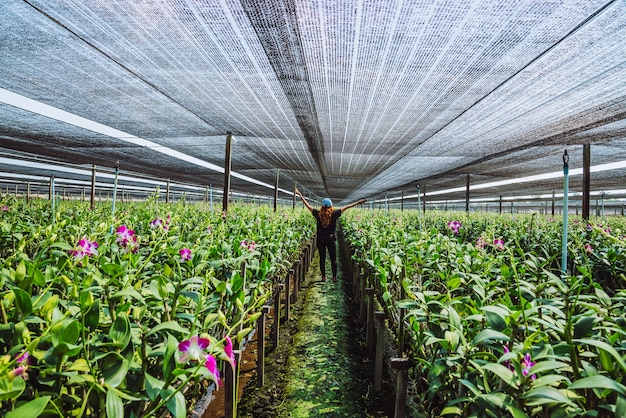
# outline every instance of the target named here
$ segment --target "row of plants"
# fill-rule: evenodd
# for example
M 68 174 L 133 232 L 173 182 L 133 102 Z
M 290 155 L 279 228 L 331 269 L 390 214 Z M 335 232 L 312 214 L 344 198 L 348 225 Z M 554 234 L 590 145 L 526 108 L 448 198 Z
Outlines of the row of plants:
M 469 214 L 436 211 L 428 214 L 380 212 L 369 216 L 348 213 L 343 224 L 344 234 L 353 252 L 353 259 L 365 267 L 379 292 L 381 303 L 389 314 L 399 341 L 406 340 L 406 355 L 412 359 L 413 402 L 421 416 L 605 417 L 626 416 L 626 289 L 626 220 L 612 217 L 609 222 L 570 219 L 568 227 L 568 266 L 561 266 L 561 248 L 562 220 L 544 216 Z
M 233 349 L 249 334 L 272 291 L 274 282 L 285 276 L 308 237 L 305 231 L 311 231 L 310 217 L 300 212 L 276 213 L 265 207 L 232 206 L 227 218 L 203 205 L 162 204 L 156 193 L 148 202 L 119 204 L 113 218 L 110 205 L 102 205 L 92 210 L 83 202 L 58 202 L 55 208 L 48 201 L 36 200 L 27 203 L 7 196 L 0 203 L 0 414 L 9 418 L 29 416 L 85 416 L 116 417 L 187 416 L 196 402 L 212 384 L 219 388 L 225 367 L 233 361 Z

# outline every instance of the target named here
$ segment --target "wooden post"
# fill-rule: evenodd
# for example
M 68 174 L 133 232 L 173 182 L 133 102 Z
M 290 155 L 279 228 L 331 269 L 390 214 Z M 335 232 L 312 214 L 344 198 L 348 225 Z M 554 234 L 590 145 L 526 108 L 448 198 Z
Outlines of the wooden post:
M 225 172 L 224 183 L 223 195 L 222 208 L 223 216 L 227 216 L 228 208 L 228 204 L 230 193 L 230 183 L 231 161 L 232 135 L 232 133 L 228 130 L 226 137 L 226 149 L 225 153 L 224 174 Z
M 353 293 L 355 296 L 355 303 L 359 303 L 359 297 L 360 295 L 359 288 L 361 272 L 361 268 L 360 264 L 356 264 L 355 268 L 355 272 L 353 276 Z
M 238 384 L 239 366 L 239 362 L 241 355 L 241 350 L 234 350 L 233 353 L 235 357 L 235 366 L 233 370 L 229 362 L 224 362 L 225 366 L 224 381 L 224 388 L 225 392 L 224 399 L 224 406 L 225 418 L 235 418 L 237 413 Z
M 469 213 L 470 190 L 470 175 L 468 174 L 466 174 L 466 180 L 465 207 L 466 212 Z
M 589 220 L 590 212 L 590 145 L 586 143 L 583 147 L 583 179 L 582 216 L 584 220 Z
M 387 313 L 378 310 L 374 315 L 376 322 L 376 346 L 375 363 L 374 386 L 374 392 L 381 392 L 382 382 L 383 361 L 385 337 L 385 320 L 387 317 Z
M 294 182 L 294 189 L 292 201 L 292 210 L 295 210 L 296 200 L 296 194 L 295 190 L 297 189 L 297 183 Z
M 297 301 L 299 293 L 300 281 L 300 271 L 301 265 L 300 260 L 296 260 L 295 262 L 294 271 L 294 279 L 293 290 L 294 302 Z
M 370 287 L 365 289 L 367 300 L 367 315 L 366 338 L 366 344 L 368 351 L 373 352 L 374 350 L 374 289 Z
M 261 387 L 264 386 L 264 370 L 265 348 L 265 328 L 266 316 L 270 311 L 270 306 L 266 305 L 262 307 L 261 315 L 257 321 L 257 387 Z
M 95 202 L 96 182 L 96 166 L 94 165 L 93 164 L 92 169 L 91 189 L 90 206 L 91 210 L 94 210 L 95 206 Z
M 398 337 L 399 339 L 399 351 L 402 355 L 405 350 L 405 319 L 407 308 L 400 308 L 399 311 Z M 400 290 L 401 294 L 401 300 L 406 299 L 406 291 L 402 285 Z
M 287 322 L 290 318 L 291 293 L 291 278 L 292 278 L 294 274 L 294 270 L 290 269 L 285 280 L 285 319 Z
M 367 270 L 362 278 L 360 283 L 359 296 L 359 324 L 363 325 L 366 320 L 366 297 L 367 275 Z
M 274 307 L 274 314 L 273 335 L 273 345 L 275 349 L 279 343 L 280 329 L 280 323 L 281 319 L 280 316 L 281 300 L 281 296 L 284 285 L 282 284 L 277 284 L 275 288 Z
M 402 358 L 391 358 L 391 368 L 397 370 L 395 409 L 394 418 L 406 418 L 406 407 L 408 371 L 407 371 L 410 366 L 408 359 Z

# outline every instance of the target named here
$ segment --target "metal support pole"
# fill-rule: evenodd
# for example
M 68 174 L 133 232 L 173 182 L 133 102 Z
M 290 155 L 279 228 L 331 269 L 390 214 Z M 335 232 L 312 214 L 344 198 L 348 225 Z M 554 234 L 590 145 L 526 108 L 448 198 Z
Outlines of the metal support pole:
M 583 181 L 582 214 L 582 218 L 589 221 L 590 211 L 590 145 L 586 143 L 583 147 Z
M 170 201 L 170 179 L 168 178 L 166 186 L 166 203 L 169 203 Z
M 555 191 L 553 191 L 552 194 L 552 200 L 551 215 L 554 216 L 555 214 L 556 199 L 555 198 Z
M 465 209 L 466 213 L 469 213 L 470 190 L 470 175 L 468 174 L 466 174 L 466 184 L 465 203 Z
M 421 209 L 421 190 L 420 185 L 417 185 L 417 200 L 418 204 L 417 211 L 418 216 L 419 216 Z
M 213 211 L 213 191 L 211 183 L 209 186 L 209 202 L 210 210 Z
M 96 182 L 96 166 L 94 165 L 93 164 L 92 169 L 91 189 L 90 206 L 91 210 L 94 210 L 95 206 L 95 202 Z
M 223 199 L 222 204 L 222 208 L 223 216 L 227 216 L 228 210 L 228 205 L 230 193 L 230 183 L 231 161 L 232 135 L 232 132 L 228 131 L 226 137 L 226 147 L 225 156 L 224 171 L 225 169 L 224 178 Z
M 604 204 L 604 200 L 605 192 L 602 192 L 601 195 L 601 219 L 603 223 L 604 221 L 604 211 L 605 209 Z
M 55 200 L 56 202 L 55 193 L 55 178 L 53 174 L 50 179 L 50 189 L 49 193 L 51 204 L 52 219 L 54 223 L 55 217 Z
M 567 269 L 567 257 L 568 225 L 568 176 L 569 166 L 568 168 L 569 157 L 566 149 L 563 156 L 564 187 L 563 204 L 563 223 L 562 246 L 561 269 L 563 274 L 565 274 Z
M 277 211 L 278 203 L 278 196 L 279 176 L 279 169 L 276 169 L 275 174 L 274 192 L 274 196 L 273 209 L 275 213 Z
M 112 200 L 112 219 L 114 219 L 115 215 L 115 208 L 117 192 L 118 181 L 119 169 L 119 161 L 117 161 L 115 169 L 114 182 Z M 111 234 L 113 231 L 113 226 L 111 226 Z

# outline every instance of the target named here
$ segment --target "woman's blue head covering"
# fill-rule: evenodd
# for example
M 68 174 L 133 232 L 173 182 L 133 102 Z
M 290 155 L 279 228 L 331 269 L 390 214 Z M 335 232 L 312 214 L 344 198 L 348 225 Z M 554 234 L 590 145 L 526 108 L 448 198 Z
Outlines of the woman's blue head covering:
M 322 206 L 325 207 L 332 207 L 332 203 L 331 199 L 327 198 L 324 198 L 322 201 Z

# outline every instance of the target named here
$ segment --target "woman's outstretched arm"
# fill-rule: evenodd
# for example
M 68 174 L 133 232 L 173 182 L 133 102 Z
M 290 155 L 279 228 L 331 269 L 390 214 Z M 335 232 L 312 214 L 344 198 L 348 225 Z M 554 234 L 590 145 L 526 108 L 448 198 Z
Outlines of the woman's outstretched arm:
M 366 201 L 366 199 L 360 199 L 360 200 L 347 205 L 341 208 L 341 210 L 342 212 L 346 210 L 359 204 L 365 203 Z
M 304 197 L 299 190 L 296 187 L 295 192 L 300 198 L 309 211 L 312 211 L 313 209 L 313 208 Z

